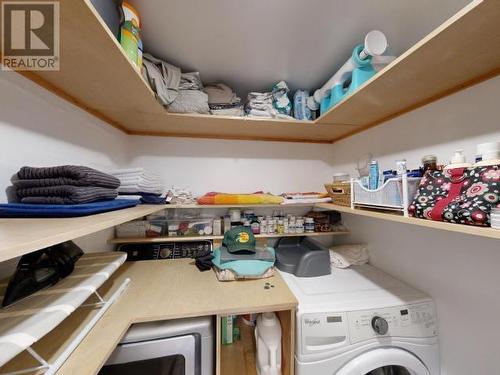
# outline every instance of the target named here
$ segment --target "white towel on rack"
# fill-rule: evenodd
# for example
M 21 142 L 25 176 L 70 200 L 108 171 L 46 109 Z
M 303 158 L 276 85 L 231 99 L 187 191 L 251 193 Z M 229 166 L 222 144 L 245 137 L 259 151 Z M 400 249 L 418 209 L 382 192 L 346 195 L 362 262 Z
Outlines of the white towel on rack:
M 347 268 L 353 265 L 361 265 L 367 263 L 369 260 L 369 256 L 368 249 L 366 244 L 352 244 L 346 245 L 334 246 L 330 247 L 330 260 L 332 268 Z

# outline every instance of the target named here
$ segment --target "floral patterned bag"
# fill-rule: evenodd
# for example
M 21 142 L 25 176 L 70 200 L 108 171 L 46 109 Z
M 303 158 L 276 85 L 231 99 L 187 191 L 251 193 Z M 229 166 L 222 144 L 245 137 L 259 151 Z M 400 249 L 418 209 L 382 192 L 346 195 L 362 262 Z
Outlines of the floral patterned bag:
M 500 207 L 500 165 L 469 168 L 457 168 L 444 171 L 428 171 L 421 180 L 417 195 L 409 207 L 409 216 L 432 220 L 471 225 L 484 226 L 490 226 L 490 212 L 492 207 Z

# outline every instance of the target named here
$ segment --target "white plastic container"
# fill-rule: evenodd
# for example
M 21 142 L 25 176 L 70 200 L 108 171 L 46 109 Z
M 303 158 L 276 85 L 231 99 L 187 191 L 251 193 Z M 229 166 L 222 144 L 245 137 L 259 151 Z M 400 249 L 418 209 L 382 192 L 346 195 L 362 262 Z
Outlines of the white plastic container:
M 281 339 L 282 333 L 280 323 L 275 313 L 271 312 L 261 313 L 257 318 L 257 321 L 255 331 L 256 349 L 256 370 L 259 375 L 281 375 Z
M 490 217 L 491 219 L 491 226 L 492 228 L 500 230 L 500 208 L 492 208 Z
M 490 142 L 479 144 L 477 146 L 477 153 L 476 151 L 477 156 L 481 158 L 481 160 L 483 160 L 500 159 L 500 141 L 495 141 L 497 142 Z

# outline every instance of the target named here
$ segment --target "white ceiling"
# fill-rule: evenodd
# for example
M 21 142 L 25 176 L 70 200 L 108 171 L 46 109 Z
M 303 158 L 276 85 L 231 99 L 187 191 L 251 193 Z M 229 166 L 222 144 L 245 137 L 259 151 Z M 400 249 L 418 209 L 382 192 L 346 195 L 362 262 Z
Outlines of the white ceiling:
M 243 96 L 250 90 L 268 90 L 273 83 L 282 79 L 287 81 L 292 89 L 301 88 L 314 89 L 323 84 L 345 61 L 351 53 L 353 46 L 363 40 L 365 34 L 372 29 L 379 29 L 387 35 L 389 43 L 389 53 L 399 55 L 468 3 L 468 0 L 247 0 L 137 0 L 131 2 L 140 13 L 142 21 L 142 37 L 145 50 L 181 67 L 183 71 L 199 70 L 203 82 L 225 82 Z

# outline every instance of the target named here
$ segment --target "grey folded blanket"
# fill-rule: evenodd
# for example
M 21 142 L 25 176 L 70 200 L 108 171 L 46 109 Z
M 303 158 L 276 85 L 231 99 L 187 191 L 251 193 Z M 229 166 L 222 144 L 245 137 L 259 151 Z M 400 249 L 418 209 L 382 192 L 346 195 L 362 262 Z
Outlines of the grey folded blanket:
M 13 181 L 14 186 L 18 189 L 37 187 L 45 187 L 66 185 L 81 186 L 91 186 L 115 189 L 120 186 L 120 180 L 113 176 L 85 166 L 63 165 L 64 166 L 46 167 L 22 167 L 17 174 L 19 180 Z
M 115 199 L 118 195 L 117 190 L 99 187 L 87 186 L 80 186 L 63 185 L 59 186 L 38 187 L 17 189 L 16 192 L 22 203 L 45 204 L 73 204 L 88 203 L 100 200 L 104 200 Z

